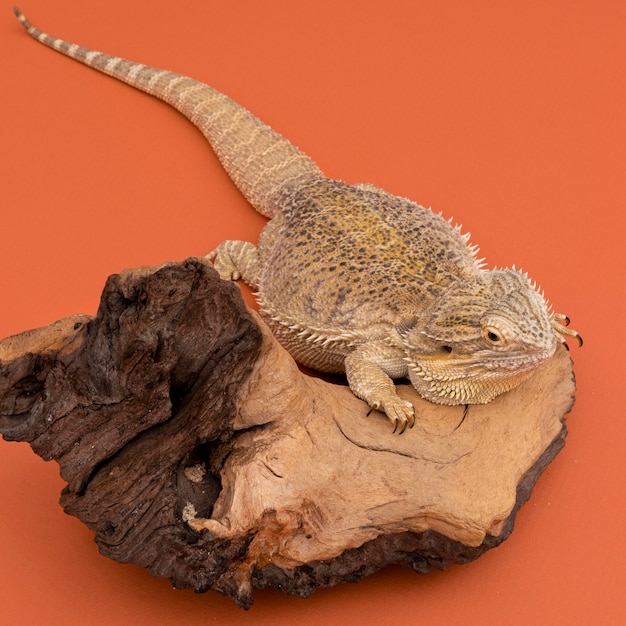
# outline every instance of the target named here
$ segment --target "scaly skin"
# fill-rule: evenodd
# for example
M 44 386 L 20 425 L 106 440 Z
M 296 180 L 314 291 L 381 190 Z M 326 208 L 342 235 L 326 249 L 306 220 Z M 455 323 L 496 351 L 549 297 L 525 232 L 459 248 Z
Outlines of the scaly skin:
M 52 37 L 34 28 L 16 8 L 15 14 L 31 36 L 51 48 L 171 104 L 202 131 L 235 184 L 258 211 L 270 218 L 256 246 L 248 242 L 226 241 L 209 255 L 223 279 L 243 279 L 256 289 L 260 311 L 278 339 L 299 363 L 324 372 L 345 372 L 352 392 L 372 407 L 383 411 L 401 433 L 415 422 L 413 405 L 397 397 L 393 379 L 408 376 L 421 397 L 439 404 L 458 405 L 488 402 L 522 382 L 555 353 L 557 342 L 580 335 L 567 328 L 567 317 L 550 312 L 544 299 L 526 275 L 512 269 L 485 270 L 459 228 L 425 208 L 368 184 L 350 185 L 327 178 L 307 156 L 242 107 L 209 86 L 183 76 L 89 50 Z

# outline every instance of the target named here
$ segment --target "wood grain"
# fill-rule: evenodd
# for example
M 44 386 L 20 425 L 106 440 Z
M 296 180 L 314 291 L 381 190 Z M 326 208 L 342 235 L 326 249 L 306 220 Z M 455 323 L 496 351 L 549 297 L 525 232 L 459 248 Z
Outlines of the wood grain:
M 399 394 L 416 405 L 416 427 L 400 436 L 392 434 L 388 420 L 354 397 L 347 386 L 303 374 L 255 314 L 246 307 L 236 285 L 221 280 L 206 260 L 191 257 L 187 261 L 125 271 L 108 279 L 96 317 L 79 315 L 0 341 L 0 431 L 7 440 L 27 441 L 39 456 L 57 461 L 67 485 L 60 500 L 65 511 L 89 525 L 103 554 L 118 561 L 137 563 L 179 587 L 220 591 L 245 608 L 252 604 L 252 589 L 273 586 L 304 597 L 321 587 L 359 579 L 391 563 L 404 563 L 421 573 L 472 560 L 510 536 L 518 509 L 529 497 L 537 478 L 562 447 L 566 436 L 564 417 L 573 405 L 575 388 L 570 358 L 563 348 L 525 384 L 488 404 L 463 407 L 436 406 L 419 398 L 410 385 L 399 385 Z

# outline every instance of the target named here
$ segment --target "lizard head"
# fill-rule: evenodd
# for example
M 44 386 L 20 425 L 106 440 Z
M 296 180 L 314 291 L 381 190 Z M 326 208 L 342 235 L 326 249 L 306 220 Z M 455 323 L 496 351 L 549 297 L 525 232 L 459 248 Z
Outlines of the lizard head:
M 485 403 L 527 379 L 537 367 L 554 355 L 558 341 L 565 343 L 564 335 L 574 336 L 582 343 L 578 334 L 562 325 L 565 316 L 550 312 L 546 301 L 526 276 L 513 268 L 478 272 L 474 281 L 451 284 L 413 325 L 398 329 L 402 337 L 411 382 L 422 397 L 435 403 L 452 405 Z

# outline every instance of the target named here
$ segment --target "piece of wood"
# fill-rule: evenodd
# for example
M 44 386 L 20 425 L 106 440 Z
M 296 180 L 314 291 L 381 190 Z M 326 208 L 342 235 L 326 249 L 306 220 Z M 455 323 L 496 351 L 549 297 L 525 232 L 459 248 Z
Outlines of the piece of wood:
M 488 404 L 467 408 L 434 405 L 419 398 L 410 385 L 399 385 L 399 395 L 415 403 L 417 418 L 414 429 L 395 436 L 388 420 L 354 397 L 346 385 L 304 375 L 254 312 L 247 309 L 235 284 L 220 280 L 206 259 L 192 259 L 159 267 L 129 270 L 108 279 L 96 317 L 79 315 L 0 341 L 0 431 L 7 440 L 27 441 L 42 458 L 56 461 L 67 484 L 60 499 L 66 512 L 79 518 L 93 530 L 101 552 L 119 562 L 134 562 L 180 587 L 223 592 L 244 608 L 252 604 L 252 589 L 273 586 L 304 597 L 320 587 L 359 579 L 390 563 L 404 563 L 421 573 L 472 560 L 510 536 L 518 508 L 527 500 L 538 477 L 563 446 L 566 434 L 564 417 L 573 405 L 575 389 L 570 358 L 564 348 L 523 385 Z

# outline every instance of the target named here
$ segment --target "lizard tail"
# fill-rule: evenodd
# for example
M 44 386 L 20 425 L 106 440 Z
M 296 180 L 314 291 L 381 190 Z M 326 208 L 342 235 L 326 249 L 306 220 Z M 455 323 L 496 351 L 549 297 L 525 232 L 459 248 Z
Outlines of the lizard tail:
M 273 217 L 277 211 L 275 200 L 283 189 L 322 177 L 322 173 L 314 162 L 296 147 L 231 99 L 211 87 L 193 79 L 176 73 L 158 69 L 88 49 L 51 36 L 34 27 L 15 6 L 15 14 L 28 33 L 39 42 L 67 56 L 162 100 L 174 107 L 198 127 L 207 139 L 234 183 L 254 207 L 264 216 Z

